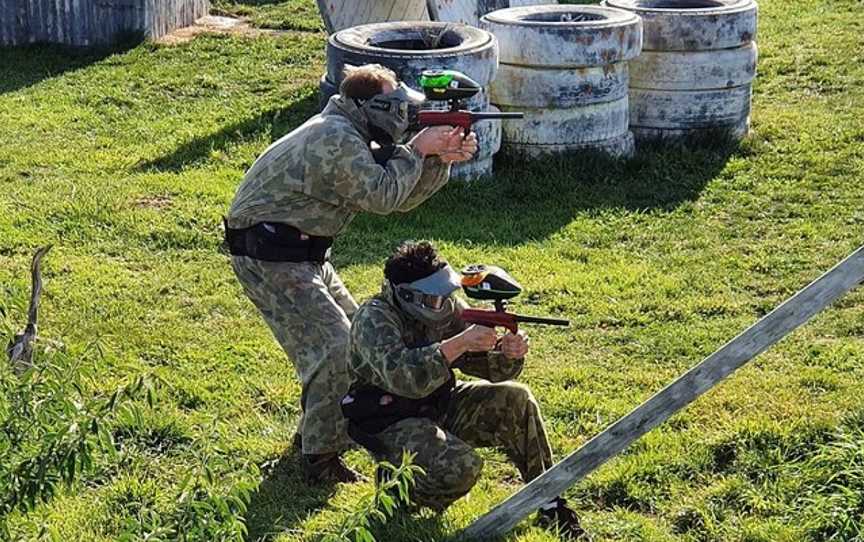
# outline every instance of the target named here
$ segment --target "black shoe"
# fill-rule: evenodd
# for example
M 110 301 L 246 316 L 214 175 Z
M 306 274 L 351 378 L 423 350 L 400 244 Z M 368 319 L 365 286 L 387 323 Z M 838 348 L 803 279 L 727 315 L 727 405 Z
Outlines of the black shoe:
M 554 506 L 546 509 L 541 508 L 538 512 L 537 523 L 541 526 L 548 529 L 555 530 L 563 539 L 584 542 L 592 542 L 593 539 L 581 526 L 579 518 L 575 511 L 568 507 L 565 499 L 558 497 L 553 502 Z
M 343 461 L 339 454 L 333 453 L 329 454 L 314 455 L 308 454 L 303 454 L 303 472 L 306 482 L 311 485 L 342 482 L 343 483 L 352 483 L 356 482 L 367 481 L 366 477 L 359 473 L 349 468 Z

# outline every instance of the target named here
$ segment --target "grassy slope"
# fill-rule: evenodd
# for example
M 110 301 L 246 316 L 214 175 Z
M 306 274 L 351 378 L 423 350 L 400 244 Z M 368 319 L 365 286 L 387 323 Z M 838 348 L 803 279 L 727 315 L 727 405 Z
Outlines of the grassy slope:
M 0 50 L 0 302 L 19 321 L 27 293 L 26 268 L 33 246 L 52 241 L 42 332 L 76 349 L 98 337 L 105 346 L 105 385 L 134 373 L 155 370 L 171 384 L 161 395 L 159 412 L 144 420 L 123 464 L 66 492 L 28 517 L 14 518 L 14 529 L 27 538 L 45 521 L 67 540 L 111 540 L 142 505 L 169 511 L 176 496 L 176 482 L 194 460 L 200 441 L 219 445 L 236 463 L 274 461 L 248 515 L 252 537 L 305 540 L 343 516 L 359 496 L 354 487 L 312 492 L 299 482 L 296 458 L 279 459 L 292 434 L 299 392 L 292 369 L 237 285 L 219 248 L 219 220 L 245 167 L 273 139 L 315 111 L 315 84 L 323 68 L 323 34 L 299 31 L 285 37 L 248 40 L 205 37 L 179 47 L 140 46 L 119 54 L 84 56 L 52 49 Z M 766 0 L 761 5 L 760 74 L 754 99 L 754 136 L 738 150 L 649 150 L 628 164 L 575 160 L 526 165 L 501 159 L 496 178 L 484 185 L 452 186 L 413 214 L 389 218 L 361 217 L 339 243 L 336 260 L 348 285 L 361 300 L 376 291 L 383 257 L 402 238 L 432 237 L 457 266 L 477 260 L 504 265 L 531 290 L 516 308 L 527 313 L 564 315 L 574 321 L 571 330 L 533 330 L 534 354 L 523 378 L 541 399 L 556 453 L 566 454 L 860 244 L 864 163 L 864 37 L 856 1 Z M 860 429 L 864 313 L 861 293 L 854 293 L 570 492 L 600 540 L 808 540 L 830 519 L 830 508 L 815 491 L 825 474 L 805 459 L 823 452 L 838 424 Z M 466 523 L 517 487 L 515 472 L 491 451 L 480 486 L 438 521 L 428 516 L 395 527 L 383 539 L 436 539 Z M 317 29 L 312 1 L 292 1 L 247 8 L 259 24 L 297 29 Z M 537 542 L 553 538 L 526 525 L 513 539 Z M 351 462 L 369 470 L 364 454 L 352 453 Z

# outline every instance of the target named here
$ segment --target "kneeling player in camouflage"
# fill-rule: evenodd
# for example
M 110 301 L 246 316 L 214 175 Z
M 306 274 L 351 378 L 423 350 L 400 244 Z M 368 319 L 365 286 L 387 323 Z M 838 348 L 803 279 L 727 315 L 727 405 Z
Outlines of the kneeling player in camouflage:
M 483 463 L 473 447 L 501 447 L 528 483 L 552 465 L 552 456 L 538 404 L 527 386 L 508 381 L 520 374 L 529 343 L 523 333 L 497 336 L 496 330 L 480 326 L 467 326 L 458 316 L 465 303 L 453 295 L 460 285 L 459 277 L 427 242 L 403 244 L 386 263 L 383 291 L 359 307 L 351 327 L 349 370 L 354 383 L 341 404 L 349 423 L 349 434 L 378 458 L 398 465 L 404 449 L 416 454 L 415 461 L 427 474 L 418 478 L 413 497 L 417 503 L 440 511 L 469 492 L 479 478 Z M 559 498 L 540 509 L 540 520 L 571 535 L 584 536 L 575 513 Z M 456 380 L 453 368 L 485 380 L 465 382 Z

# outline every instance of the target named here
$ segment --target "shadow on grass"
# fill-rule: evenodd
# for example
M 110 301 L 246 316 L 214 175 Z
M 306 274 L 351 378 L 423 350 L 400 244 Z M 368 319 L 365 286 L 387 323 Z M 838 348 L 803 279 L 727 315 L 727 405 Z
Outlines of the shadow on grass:
M 251 498 L 246 519 L 248 531 L 247 541 L 267 541 L 276 538 L 279 534 L 295 529 L 311 513 L 325 505 L 335 492 L 335 485 L 313 487 L 306 484 L 303 478 L 301 467 L 302 456 L 290 449 L 274 464 L 265 469 L 264 477 L 260 485 Z
M 337 265 L 364 264 L 383 260 L 401 240 L 428 238 L 450 241 L 492 245 L 514 246 L 545 239 L 554 234 L 580 214 L 597 214 L 611 210 L 638 212 L 654 210 L 670 211 L 684 203 L 696 200 L 708 182 L 716 177 L 733 154 L 740 151 L 737 144 L 719 134 L 689 147 L 655 144 L 643 145 L 636 157 L 630 160 L 616 160 L 597 154 L 550 158 L 526 161 L 516 156 L 502 156 L 496 159 L 494 177 L 467 183 L 451 183 L 427 202 L 409 213 L 386 216 L 360 214 L 337 242 L 334 252 Z
M 318 112 L 318 92 L 310 92 L 302 98 L 283 107 L 273 108 L 247 120 L 226 126 L 214 133 L 195 138 L 177 148 L 172 152 L 149 161 L 138 164 L 137 170 L 152 170 L 164 172 L 177 172 L 187 167 L 198 165 L 209 159 L 212 152 L 224 150 L 235 142 L 253 138 L 263 133 L 269 133 L 271 143 L 295 128 Z
M 0 47 L 0 95 L 30 87 L 44 81 L 91 65 L 115 54 L 123 53 L 135 47 L 140 39 L 130 36 L 116 46 L 108 48 L 79 48 L 57 45 L 41 44 L 7 48 Z

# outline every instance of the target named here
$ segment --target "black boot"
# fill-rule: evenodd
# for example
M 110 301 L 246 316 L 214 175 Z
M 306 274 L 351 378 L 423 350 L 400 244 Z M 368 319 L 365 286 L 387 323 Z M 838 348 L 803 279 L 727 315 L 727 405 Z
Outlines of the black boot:
M 303 454 L 303 471 L 306 482 L 311 485 L 342 482 L 347 483 L 366 481 L 366 478 L 361 474 L 349 468 L 343 461 L 339 454 L 335 453 L 319 455 L 307 454 Z
M 584 542 L 592 542 L 593 539 L 581 526 L 579 518 L 575 511 L 568 507 L 565 499 L 558 497 L 548 505 L 541 508 L 538 512 L 537 522 L 540 526 L 557 531 L 563 539 Z

